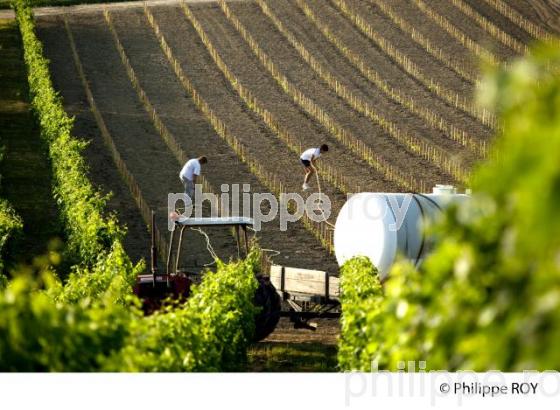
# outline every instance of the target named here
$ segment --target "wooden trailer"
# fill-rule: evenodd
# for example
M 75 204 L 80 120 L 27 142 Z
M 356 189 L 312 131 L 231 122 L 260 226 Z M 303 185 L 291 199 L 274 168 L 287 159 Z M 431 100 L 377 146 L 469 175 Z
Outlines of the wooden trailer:
M 297 327 L 314 328 L 308 321 L 314 318 L 331 318 L 340 316 L 340 306 L 339 302 L 340 288 L 339 278 L 325 271 L 313 270 L 275 265 L 271 265 L 269 275 L 270 281 L 282 299 L 289 308 L 282 310 L 281 315 L 290 317 Z

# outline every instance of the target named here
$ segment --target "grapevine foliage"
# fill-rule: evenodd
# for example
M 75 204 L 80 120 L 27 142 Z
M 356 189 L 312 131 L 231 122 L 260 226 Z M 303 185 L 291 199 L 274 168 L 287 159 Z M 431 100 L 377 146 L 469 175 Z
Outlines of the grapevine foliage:
M 52 86 L 47 62 L 42 53 L 42 47 L 34 32 L 33 16 L 27 0 L 15 0 L 15 8 L 23 42 L 33 108 L 48 148 L 54 174 L 54 189 L 67 232 L 67 247 L 78 262 L 64 283 L 57 277 L 54 268 L 62 258 L 54 248 L 46 255 L 35 259 L 32 266 L 20 267 L 12 273 L 11 282 L 0 276 L 0 371 L 216 371 L 237 369 L 245 363 L 247 346 L 253 335 L 255 310 L 253 299 L 257 284 L 255 276 L 259 267 L 260 253 L 256 247 L 245 261 L 227 264 L 217 261 L 217 272 L 207 272 L 186 303 L 169 305 L 166 309 L 146 318 L 138 308 L 140 303 L 132 293 L 132 285 L 144 264 L 133 265 L 123 248 L 122 241 L 124 231 L 113 216 L 105 217 L 105 199 L 95 189 L 87 177 L 87 167 L 81 152 L 85 144 L 71 136 L 72 121 L 63 110 L 62 102 Z M 0 201 L 0 250 L 7 238 L 21 228 L 21 221 L 10 209 L 7 203 Z
M 439 224 L 431 228 L 438 241 L 438 245 L 419 271 L 403 261 L 394 267 L 380 297 L 378 292 L 359 294 L 353 289 L 361 287 L 377 287 L 375 271 L 363 261 L 351 261 L 342 269 L 343 333 L 341 340 L 339 362 L 343 370 L 369 370 L 373 359 L 382 368 L 396 370 L 408 361 L 426 361 L 427 369 L 458 369 L 519 371 L 525 369 L 560 369 L 560 352 L 557 347 L 560 336 L 560 221 L 557 204 L 560 199 L 560 166 L 558 160 L 560 149 L 560 81 L 556 68 L 560 62 L 560 49 L 542 44 L 535 48 L 529 57 L 515 62 L 508 68 L 495 68 L 486 78 L 480 100 L 500 113 L 504 128 L 495 143 L 493 160 L 479 166 L 471 180 L 475 194 L 469 204 L 448 210 Z M 352 321 L 360 324 L 359 332 L 345 328 Z M 350 283 L 354 277 L 359 283 Z

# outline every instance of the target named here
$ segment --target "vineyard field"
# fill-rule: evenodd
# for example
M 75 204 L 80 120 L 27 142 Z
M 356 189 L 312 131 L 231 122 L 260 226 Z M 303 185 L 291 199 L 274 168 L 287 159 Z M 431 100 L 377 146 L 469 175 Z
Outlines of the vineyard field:
M 429 369 L 498 368 L 510 372 L 558 364 L 553 330 L 558 321 L 554 293 L 557 251 L 555 218 L 557 118 L 555 111 L 560 7 L 554 0 L 15 0 L 0 0 L 0 76 L 7 86 L 0 90 L 0 299 L 3 313 L 0 317 L 0 361 L 5 371 L 257 371 L 368 371 L 376 364 L 383 370 L 424 359 Z M 181 169 L 192 158 L 200 158 L 201 173 L 195 181 L 203 191 L 202 217 L 254 217 L 205 221 L 177 219 L 184 208 Z M 315 176 L 301 153 L 320 146 Z M 355 218 L 353 205 L 364 205 Z
M 159 226 L 166 228 L 167 193 L 183 190 L 177 176 L 181 165 L 168 149 L 142 107 L 122 65 L 105 20 L 101 12 L 94 15 L 79 15 L 68 17 L 69 27 L 75 37 L 78 52 L 100 110 L 122 156 L 138 183 L 150 207 L 157 212 Z M 115 16 L 114 23 L 142 85 L 158 111 L 167 127 L 177 138 L 186 152 L 206 152 L 212 159 L 212 171 L 207 177 L 211 184 L 219 189 L 220 184 L 250 184 L 254 193 L 268 191 L 225 143 L 214 132 L 186 95 L 160 53 L 157 40 L 143 19 L 143 13 L 133 12 L 123 16 Z M 59 17 L 45 17 L 39 21 L 39 34 L 45 43 L 46 54 L 50 58 L 55 84 L 60 85 L 63 98 L 70 104 L 74 95 L 78 95 L 77 106 L 86 104 L 77 74 L 68 63 L 71 59 L 63 23 Z M 313 237 L 300 226 L 293 226 L 285 235 L 295 237 L 295 241 L 279 241 L 272 223 L 259 235 L 261 246 L 279 250 L 285 261 L 298 254 L 298 248 L 305 248 L 300 257 L 307 257 L 311 261 L 324 260 L 324 268 L 333 270 L 334 263 L 316 243 Z M 126 187 L 108 183 L 101 184 L 114 193 L 122 192 L 121 205 L 117 211 L 125 224 L 135 227 L 141 219 L 130 202 L 126 203 Z M 208 262 L 204 239 L 192 233 L 185 267 L 196 267 Z M 213 247 L 223 258 L 234 254 L 232 246 L 235 242 L 228 232 L 216 230 L 211 233 Z M 242 111 L 242 105 L 228 88 L 223 86 L 224 94 L 207 95 L 217 101 L 229 97 L 232 102 L 232 119 L 237 113 L 248 118 L 245 124 L 260 133 L 256 120 Z M 138 236 L 132 230 L 125 243 L 133 249 L 143 249 L 146 258 L 150 240 L 145 228 L 139 227 L 143 234 Z M 91 166 L 94 176 L 99 170 L 115 168 L 109 156 L 91 157 Z M 193 71 L 200 87 L 210 91 L 212 87 L 208 87 L 219 74 L 215 71 L 207 74 Z M 159 69 L 155 72 L 152 66 L 143 65 L 147 54 L 135 54 L 135 46 L 140 53 L 153 52 L 152 59 Z M 78 118 L 78 125 L 88 129 L 88 118 Z M 135 28 L 130 23 L 136 20 L 139 25 Z M 94 48 L 85 46 L 93 43 L 98 45 Z M 199 54 L 204 51 L 199 43 Z M 55 58 L 65 52 L 64 58 Z M 284 167 L 287 176 L 290 167 Z M 260 160 L 266 162 L 264 154 Z M 121 26 L 126 23 L 126 30 Z
M 507 18 L 485 1 L 453 2 L 438 1 L 437 14 L 444 16 L 448 26 L 442 26 L 422 1 L 389 3 L 383 0 L 354 1 L 260 0 L 254 1 L 216 2 L 104 9 L 101 5 L 89 12 L 37 16 L 38 32 L 50 61 L 54 84 L 60 91 L 68 111 L 76 117 L 76 135 L 92 141 L 87 150 L 92 180 L 113 195 L 108 205 L 128 227 L 127 250 L 135 258 L 148 255 L 149 237 L 147 222 L 138 208 L 138 195 L 155 213 L 164 238 L 167 212 L 167 193 L 182 191 L 177 175 L 185 158 L 205 154 L 212 160 L 204 179 L 208 189 L 218 193 L 222 184 L 250 184 L 252 192 L 300 192 L 299 152 L 309 146 L 328 143 L 332 150 L 322 159 L 321 192 L 329 196 L 333 208 L 329 223 L 333 222 L 347 195 L 355 191 L 392 192 L 429 190 L 436 182 L 463 186 L 470 169 L 483 158 L 492 139 L 494 119 L 473 107 L 478 62 L 472 44 L 458 39 L 458 32 L 501 61 L 511 59 L 517 54 L 482 26 L 465 21 L 461 7 L 470 7 L 473 21 L 491 20 L 509 38 L 527 45 L 532 37 L 520 27 L 507 24 Z M 332 231 L 327 224 L 305 220 L 289 226 L 288 232 L 279 232 L 277 220 L 265 224 L 258 236 L 263 248 L 274 250 L 274 262 L 337 272 L 332 250 Z M 209 261 L 203 236 L 189 237 L 189 254 L 182 263 L 193 269 Z M 88 85 L 117 153 L 110 153 L 99 133 L 99 119 L 90 114 L 84 84 Z M 234 242 L 229 232 L 212 232 L 212 245 L 220 256 L 232 255 Z M 447 55 L 464 62 L 464 70 L 444 60 Z M 122 178 L 124 172 L 137 188 L 131 193 L 131 185 Z M 115 161 L 123 161 L 125 170 L 119 172 Z M 83 79 L 75 65 L 83 66 Z

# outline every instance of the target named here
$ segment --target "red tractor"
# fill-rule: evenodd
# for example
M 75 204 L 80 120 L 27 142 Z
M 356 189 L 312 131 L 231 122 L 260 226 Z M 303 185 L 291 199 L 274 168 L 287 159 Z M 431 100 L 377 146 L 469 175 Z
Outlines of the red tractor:
M 199 218 L 174 218 L 174 228 L 171 232 L 165 272 L 161 272 L 158 268 L 157 258 L 156 233 L 155 217 L 152 212 L 151 265 L 151 273 L 143 274 L 138 277 L 133 292 L 142 300 L 144 312 L 149 315 L 161 307 L 165 300 L 171 299 L 178 300 L 186 300 L 190 294 L 191 285 L 200 280 L 200 275 L 196 273 L 191 273 L 179 270 L 179 262 L 181 257 L 183 237 L 189 228 L 197 228 L 203 226 L 210 226 L 233 227 L 236 233 L 238 252 L 240 252 L 240 229 L 244 233 L 245 254 L 249 251 L 247 228 L 253 225 L 253 219 L 241 217 Z M 256 278 L 259 284 L 254 297 L 254 305 L 260 308 L 255 318 L 255 341 L 261 340 L 268 336 L 275 329 L 281 314 L 281 298 L 272 284 L 268 275 L 262 274 L 257 274 Z M 178 244 L 174 256 L 174 242 L 176 238 L 176 232 L 179 232 Z

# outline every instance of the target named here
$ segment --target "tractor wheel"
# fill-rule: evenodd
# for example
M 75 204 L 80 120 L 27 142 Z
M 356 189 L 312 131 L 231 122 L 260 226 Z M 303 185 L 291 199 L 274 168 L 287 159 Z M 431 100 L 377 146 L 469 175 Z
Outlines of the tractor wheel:
M 281 304 L 280 297 L 271 283 L 268 277 L 259 275 L 257 278 L 259 285 L 255 293 L 254 305 L 260 310 L 255 318 L 255 330 L 254 341 L 258 341 L 263 339 L 273 332 L 280 318 Z

